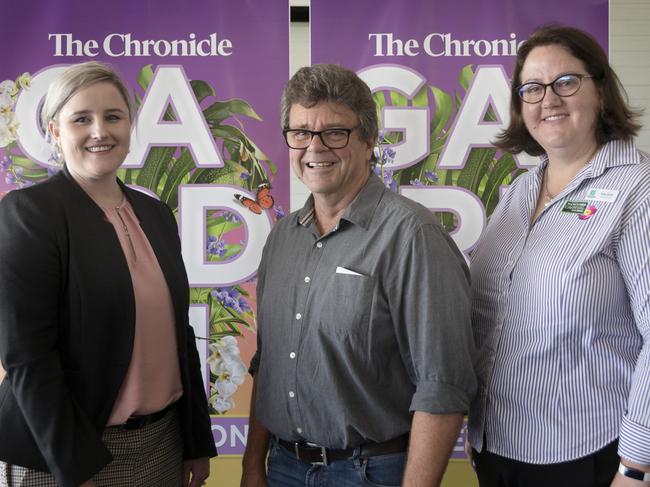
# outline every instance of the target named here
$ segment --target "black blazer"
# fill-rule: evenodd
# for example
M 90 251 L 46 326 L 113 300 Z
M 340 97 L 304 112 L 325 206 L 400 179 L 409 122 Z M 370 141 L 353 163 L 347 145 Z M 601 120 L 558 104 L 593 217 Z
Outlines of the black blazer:
M 76 487 L 90 478 L 113 459 L 100 439 L 131 360 L 135 318 L 134 295 L 128 266 L 114 229 L 99 208 L 64 169 L 43 183 L 7 194 L 0 203 L 0 358 L 7 374 L 0 386 L 0 461 L 51 472 L 61 487 Z M 179 361 L 184 392 L 179 404 L 185 459 L 216 455 L 194 334 L 188 320 L 189 288 L 181 254 L 176 222 L 168 207 L 152 198 L 122 185 L 160 264 L 170 291 L 175 312 Z

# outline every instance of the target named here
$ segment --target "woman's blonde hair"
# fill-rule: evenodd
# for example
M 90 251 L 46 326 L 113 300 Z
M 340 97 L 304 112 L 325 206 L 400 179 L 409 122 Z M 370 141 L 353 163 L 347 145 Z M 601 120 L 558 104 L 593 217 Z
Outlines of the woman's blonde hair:
M 75 93 L 81 89 L 93 84 L 101 82 L 108 82 L 115 86 L 127 105 L 130 122 L 134 119 L 134 107 L 127 89 L 124 83 L 116 71 L 109 65 L 95 61 L 90 61 L 70 66 L 61 73 L 49 86 L 41 112 L 41 124 L 43 129 L 47 134 L 49 122 L 57 122 L 57 117 L 60 111 Z

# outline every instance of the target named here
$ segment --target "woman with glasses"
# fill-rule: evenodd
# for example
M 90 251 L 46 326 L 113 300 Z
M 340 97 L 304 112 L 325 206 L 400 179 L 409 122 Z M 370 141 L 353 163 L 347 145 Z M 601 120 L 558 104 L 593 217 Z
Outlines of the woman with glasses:
M 650 485 L 650 165 L 648 155 L 637 150 L 632 141 L 639 129 L 638 114 L 627 105 L 624 92 L 601 47 L 590 35 L 570 27 L 543 27 L 520 47 L 514 72 L 510 124 L 495 143 L 500 149 L 541 156 L 541 164 L 516 180 L 502 198 L 472 259 L 473 325 L 478 351 L 479 392 L 471 408 L 469 438 L 481 487 L 540 486 L 596 487 Z

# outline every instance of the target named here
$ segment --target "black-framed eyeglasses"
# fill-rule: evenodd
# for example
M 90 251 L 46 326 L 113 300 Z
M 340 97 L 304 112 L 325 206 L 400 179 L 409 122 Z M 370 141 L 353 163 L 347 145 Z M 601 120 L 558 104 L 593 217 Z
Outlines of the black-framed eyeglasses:
M 546 94 L 546 89 L 550 86 L 553 92 L 560 97 L 568 97 L 573 95 L 581 88 L 581 82 L 583 78 L 590 78 L 595 79 L 595 76 L 572 73 L 568 73 L 557 77 L 556 79 L 549 83 L 529 82 L 523 84 L 516 88 L 518 94 L 521 100 L 526 103 L 533 104 L 541 102 Z
M 318 136 L 324 146 L 330 149 L 340 149 L 346 147 L 349 142 L 350 134 L 360 126 L 358 125 L 352 128 L 331 128 L 320 131 L 313 131 L 305 129 L 287 129 L 283 130 L 283 135 L 288 146 L 293 149 L 305 149 L 309 147 L 314 136 Z

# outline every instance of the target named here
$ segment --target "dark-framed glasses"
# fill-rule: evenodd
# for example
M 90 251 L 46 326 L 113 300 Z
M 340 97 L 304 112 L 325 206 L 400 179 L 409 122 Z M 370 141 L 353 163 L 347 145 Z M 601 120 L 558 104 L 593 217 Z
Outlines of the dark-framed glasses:
M 546 94 L 546 89 L 550 86 L 553 92 L 560 97 L 568 97 L 573 95 L 581 88 L 581 82 L 583 78 L 595 78 L 595 76 L 572 73 L 568 73 L 557 77 L 556 79 L 549 83 L 529 82 L 523 84 L 516 88 L 518 94 L 521 100 L 526 103 L 533 104 L 541 102 Z
M 318 136 L 324 146 L 330 149 L 340 149 L 346 147 L 349 141 L 350 134 L 360 126 L 356 126 L 352 128 L 331 128 L 320 131 L 313 131 L 305 129 L 287 129 L 283 130 L 283 135 L 288 146 L 293 149 L 305 149 L 309 147 L 314 136 Z

